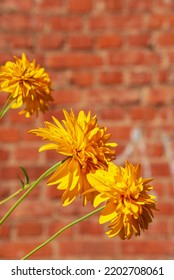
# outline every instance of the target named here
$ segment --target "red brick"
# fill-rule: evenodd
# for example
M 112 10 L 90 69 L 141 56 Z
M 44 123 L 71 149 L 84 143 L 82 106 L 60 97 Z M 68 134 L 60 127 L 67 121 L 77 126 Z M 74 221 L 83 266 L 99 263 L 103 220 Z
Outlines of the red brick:
M 69 53 L 65 54 L 55 55 L 50 55 L 46 60 L 47 65 L 50 67 L 58 69 L 77 68 L 85 68 L 97 66 L 102 65 L 103 62 L 101 57 L 99 55 L 95 54 L 88 53 L 84 54 L 78 53 Z
M 19 10 L 20 11 L 26 11 L 30 10 L 33 6 L 33 2 L 30 0 L 22 1 L 24 0 L 7 0 L 5 1 L 1 1 L 0 3 L 0 7 L 1 11 L 7 11 L 11 10 L 15 11 Z
M 92 73 L 91 73 L 87 71 L 80 72 L 80 71 L 78 72 L 74 72 L 74 73 L 71 78 L 71 82 L 76 85 L 82 87 L 91 86 L 93 83 L 93 77 Z M 73 102 L 74 100 L 74 95 L 73 97 Z
M 62 196 L 62 191 L 61 191 L 57 189 L 57 185 L 53 186 L 47 186 L 46 191 L 47 196 L 51 199 L 54 199 L 58 201 L 59 200 L 61 200 Z
M 158 204 L 158 208 L 160 212 L 159 211 L 160 216 L 164 216 L 162 217 L 169 216 L 167 217 L 171 216 L 171 219 L 174 214 L 173 200 L 171 200 L 167 199 L 169 200 L 165 202 L 159 201 Z
M 99 48 L 104 49 L 113 48 L 117 48 L 121 46 L 122 45 L 122 41 L 121 37 L 115 34 L 113 34 L 108 35 L 102 35 L 97 38 L 97 46 L 98 44 Z
M 136 240 L 138 241 L 124 242 L 123 241 L 122 246 L 123 254 L 127 254 L 136 256 L 141 255 L 144 253 L 147 254 L 151 255 L 152 257 L 157 255 L 161 255 L 162 254 L 169 257 L 169 255 L 173 255 L 174 251 L 174 243 L 172 240 L 168 242 L 165 241 L 167 240 L 154 240 L 140 241 Z M 142 250 L 143 247 L 143 252 Z
M 133 107 L 131 110 L 130 114 L 132 119 L 135 120 L 147 121 L 151 121 L 153 120 L 155 116 L 155 112 L 153 108 L 151 107 L 146 107 L 136 106 L 138 107 Z
M 160 106 L 158 105 L 170 104 L 170 99 L 171 93 L 173 90 L 172 88 L 168 87 L 160 87 L 158 88 L 154 88 L 153 90 L 153 88 L 149 90 L 147 98 L 147 103 L 152 105 L 156 105 Z
M 31 242 L 23 242 L 17 241 L 19 242 L 5 242 L 2 244 L 0 244 L 0 258 L 3 259 L 20 259 L 23 257 L 40 244 L 41 243 Z M 52 248 L 51 244 L 48 244 L 48 245 L 44 247 L 40 250 L 31 256 L 29 259 L 48 259 L 51 257 L 52 253 Z
M 9 157 L 9 152 L 8 151 L 4 149 L 0 149 L 0 161 L 4 161 L 8 159 Z
M 168 220 L 161 219 L 161 221 L 157 216 L 155 212 L 155 214 L 154 221 L 150 225 L 148 230 L 144 232 L 147 238 L 155 239 L 153 238 L 157 239 L 156 238 L 159 234 L 160 231 L 161 233 L 162 239 L 165 238 L 169 238 L 171 233 L 170 230 L 170 222 L 166 221 Z M 159 215 L 160 217 L 160 214 Z
M 169 69 L 165 69 L 167 70 L 159 70 L 157 73 L 157 81 L 160 83 L 167 83 L 171 80 L 170 79 L 172 73 L 170 73 Z
M 112 127 L 114 126 L 108 126 L 108 130 L 110 134 L 111 133 L 112 134 L 112 138 L 117 140 L 115 141 L 119 143 L 118 141 L 121 140 L 126 140 L 124 139 L 128 140 L 130 136 L 130 132 L 131 128 L 127 126 L 118 126 Z
M 61 258 L 71 258 L 72 256 L 76 258 L 80 256 L 83 258 L 83 257 L 87 256 L 91 256 L 93 260 L 96 257 L 101 259 L 110 256 L 110 257 L 114 257 L 115 251 L 115 247 L 108 241 L 93 241 L 91 240 L 90 242 L 84 241 L 76 241 L 70 242 L 72 241 L 62 242 L 60 244 L 60 254 Z
M 171 49 L 170 51 L 166 51 L 166 55 L 167 59 L 171 62 L 169 63 L 174 63 L 174 51 Z
M 82 0 L 84 1 L 78 0 L 69 0 L 68 3 L 68 10 L 71 14 L 71 12 L 84 13 L 90 12 L 92 9 L 92 0 Z
M 33 115 L 29 118 L 24 118 L 24 115 L 20 115 L 19 112 L 21 110 L 12 110 L 8 111 L 8 117 L 11 123 L 12 122 L 14 124 L 21 125 L 21 129 L 24 124 L 25 130 L 22 131 L 22 139 L 24 138 L 27 131 L 27 127 L 28 127 L 28 131 L 35 123 L 35 119 L 36 117 L 37 116 Z
M 19 170 L 19 168 L 15 166 L 10 166 L 6 167 L 1 167 L 0 173 L 1 175 L 1 179 L 3 179 L 7 180 L 17 178 L 17 174 Z
M 2 226 L 1 224 L 0 231 L 0 239 L 6 239 L 10 237 L 10 225 L 4 224 Z
M 148 15 L 146 23 L 147 28 L 151 30 L 156 29 L 162 28 L 166 28 L 167 25 L 167 28 L 173 28 L 174 24 L 174 18 L 173 14 L 164 14 L 158 13 L 160 14 L 154 13 L 154 14 L 152 13 Z
M 156 4 L 158 7 L 158 9 L 162 10 L 163 13 L 166 8 L 166 11 L 171 11 L 172 8 L 174 8 L 174 2 L 172 1 L 157 0 L 156 3 Z
M 174 45 L 174 34 L 172 33 L 164 33 L 166 34 L 162 34 L 158 37 L 157 42 L 157 44 L 163 47 L 173 47 Z
M 107 120 L 122 120 L 124 119 L 126 114 L 126 110 L 125 109 L 118 106 L 119 107 L 114 106 L 114 108 L 102 109 L 100 113 L 102 119 Z
M 73 16 L 75 17 L 68 17 L 64 16 L 63 18 L 62 16 L 56 17 L 52 16 L 49 21 L 48 24 L 49 24 L 51 29 L 54 30 L 67 31 L 71 31 L 80 30 L 82 27 L 82 19 L 79 17 Z
M 1 182 L 0 196 L 0 201 L 1 201 L 10 195 L 10 188 L 8 188 L 6 187 L 6 183 L 3 184 L 5 185 L 4 187 L 2 183 Z
M 91 36 L 83 35 L 71 35 L 67 41 L 70 48 L 70 49 L 74 49 L 78 50 L 83 49 L 91 49 L 93 46 L 93 38 Z
M 136 51 L 131 50 L 127 51 L 122 51 L 115 53 L 111 53 L 109 59 L 111 65 L 151 65 L 156 65 L 160 64 L 161 59 L 160 58 L 158 55 L 158 54 L 152 52 L 146 51 Z
M 52 208 L 47 203 L 47 206 L 44 202 L 38 201 L 38 199 L 35 200 L 33 199 L 30 201 L 26 199 L 18 206 L 13 213 L 13 217 L 20 219 L 25 218 L 26 221 L 29 218 L 34 217 L 35 219 L 39 219 L 49 217 L 52 213 Z M 46 187 L 48 186 L 44 186 L 42 187 Z M 27 196 L 30 197 L 30 196 L 31 195 Z
M 104 234 L 104 230 L 103 226 L 99 224 L 97 219 L 99 218 L 96 218 L 96 221 L 84 221 L 81 223 L 79 223 L 79 234 L 83 236 L 89 235 L 96 236 L 101 236 L 101 234 Z
M 131 29 L 132 28 L 140 28 L 144 25 L 144 21 L 141 16 L 137 15 L 132 16 L 128 15 L 107 15 L 103 16 L 96 16 L 91 18 L 89 22 L 90 28 L 92 30 L 102 30 L 105 28 L 109 29 L 111 32 L 111 29 L 116 29 L 120 30 L 120 28 L 123 30 L 127 30 L 127 28 Z
M 131 86 L 133 85 L 135 86 L 147 84 L 148 86 L 151 83 L 152 75 L 150 72 L 145 72 L 135 71 L 137 72 L 133 71 L 135 72 L 130 72 L 128 75 L 128 82 Z
M 121 0 L 116 0 L 118 1 L 112 0 L 105 0 L 105 6 L 106 10 L 110 11 L 108 12 L 114 12 L 112 13 L 119 11 L 120 11 L 123 6 L 123 1 Z
M 130 34 L 132 35 L 128 35 L 127 40 L 128 45 L 131 46 L 136 47 L 134 46 L 139 47 L 147 47 L 151 44 L 150 43 L 151 38 L 149 34 Z
M 162 163 L 155 163 L 151 164 L 152 176 L 157 177 L 157 176 L 160 177 L 170 176 L 170 172 L 169 165 L 170 164 L 166 163 L 160 162 Z
M 114 106 L 131 105 L 139 104 L 141 99 L 140 93 L 134 90 L 130 89 L 122 90 L 123 89 L 118 89 L 112 88 L 114 89 L 95 89 L 90 91 L 89 94 L 89 99 L 93 102 L 97 103 L 100 102 L 100 104 L 110 105 Z
M 15 34 L 15 36 L 11 36 L 10 41 L 13 48 L 30 48 L 34 47 L 34 45 L 33 38 L 31 36 L 27 35 L 19 36 Z
M 9 42 L 10 38 L 9 34 L 3 33 L 1 33 L 0 48 L 1 49 L 7 49 L 9 45 Z
M 22 160 L 33 161 L 37 160 L 39 157 L 39 153 L 37 148 L 31 147 L 33 148 L 23 148 L 17 149 L 15 153 L 14 153 L 17 160 L 21 160 L 22 162 Z
M 74 104 L 82 99 L 82 96 L 80 91 L 79 90 L 69 89 L 70 90 L 63 89 L 59 89 L 61 90 L 56 90 L 54 93 L 55 98 L 55 102 L 53 102 L 57 105 L 70 104 Z M 49 113 L 48 111 L 47 116 Z
M 17 224 L 16 228 L 17 236 L 22 237 L 40 236 L 42 231 L 42 226 L 41 224 L 37 222 L 38 223 L 34 222 L 22 222 L 18 224 Z
M 41 35 L 38 41 L 39 47 L 42 49 L 49 50 L 53 49 L 57 49 L 61 47 L 62 47 L 62 45 L 64 41 L 63 36 L 57 34 L 53 35 L 55 34 L 45 34 Z
M 61 7 L 62 1 L 63 0 L 55 0 L 57 1 L 53 0 L 44 0 L 40 1 L 37 1 L 36 4 L 38 7 L 39 8 L 46 10 L 50 10 L 51 9 L 56 10 L 56 9 Z
M 20 140 L 20 135 L 19 131 L 15 128 L 11 128 L 13 127 L 9 128 L 1 128 L 0 135 L 0 141 L 8 143 L 12 143 Z
M 20 14 L 13 14 L 13 17 L 10 13 L 10 15 L 7 14 L 3 17 L 2 30 L 10 30 L 14 32 L 15 31 L 23 31 L 30 30 L 39 31 L 43 29 L 44 27 L 44 21 L 42 16 L 32 17 L 30 15 L 22 14 L 18 13 Z
M 160 142 L 156 143 L 156 142 L 154 143 L 149 143 L 147 146 L 147 152 L 149 157 L 159 157 L 164 155 L 164 147 L 162 143 Z
M 115 84 L 119 84 L 123 82 L 123 74 L 120 72 L 102 72 L 100 75 L 99 79 L 101 84 L 110 85 Z
M 132 11 L 133 9 L 133 13 L 135 10 L 136 12 L 139 11 L 144 12 L 153 10 L 153 4 L 151 0 L 142 1 L 136 0 L 127 0 L 127 9 L 128 7 L 129 11 Z

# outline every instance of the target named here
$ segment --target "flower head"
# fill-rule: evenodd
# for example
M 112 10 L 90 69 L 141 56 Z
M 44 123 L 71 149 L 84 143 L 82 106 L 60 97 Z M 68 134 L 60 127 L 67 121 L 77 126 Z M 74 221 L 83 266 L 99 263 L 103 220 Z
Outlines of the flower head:
M 51 84 L 49 76 L 45 71 L 44 68 L 40 68 L 40 66 L 36 65 L 35 61 L 29 62 L 24 54 L 22 54 L 22 58 L 14 57 L 16 61 L 15 62 L 7 61 L 4 66 L 0 66 L 0 91 L 8 92 L 13 102 L 11 106 L 14 109 L 22 107 L 25 103 L 25 108 L 19 114 L 25 114 L 27 118 L 34 113 L 38 114 L 39 110 L 44 113 L 48 108 L 48 103 L 54 99 L 51 95 Z
M 88 180 L 95 190 L 96 190 L 100 193 L 94 199 L 94 207 L 105 201 L 107 203 L 102 211 L 99 222 L 102 224 L 110 221 L 109 227 L 109 231 L 107 233 L 110 238 L 118 234 L 121 239 L 130 239 L 133 234 L 140 235 L 141 230 L 148 229 L 148 224 L 152 221 L 153 215 L 152 210 L 156 209 L 155 206 L 155 197 L 147 193 L 154 188 L 148 183 L 152 180 L 151 178 L 143 179 L 140 175 L 140 171 L 141 167 L 139 163 L 136 167 L 127 161 L 124 168 L 116 166 L 112 163 L 109 164 L 108 171 L 101 170 L 97 170 L 94 174 L 88 174 L 87 177 Z
M 110 137 L 110 134 L 106 134 L 106 128 L 104 127 L 100 128 L 97 124 L 97 116 L 91 117 L 90 112 L 86 115 L 84 111 L 80 111 L 77 118 L 76 118 L 72 110 L 70 113 L 64 110 L 65 119 L 62 125 L 54 116 L 53 118 L 54 124 L 45 121 L 45 128 L 32 129 L 31 132 L 51 142 L 41 147 L 39 151 L 54 149 L 56 152 L 67 156 L 68 158 L 54 173 L 48 180 L 48 185 L 58 184 L 58 189 L 65 190 L 62 197 L 63 201 L 63 205 L 68 205 L 79 195 L 91 189 L 91 187 L 87 180 L 86 175 L 90 172 L 99 169 L 107 169 L 108 163 L 115 158 L 115 150 L 112 149 L 118 144 L 112 143 L 106 143 Z M 94 192 L 84 194 L 84 204 L 88 200 L 92 201 L 96 193 Z

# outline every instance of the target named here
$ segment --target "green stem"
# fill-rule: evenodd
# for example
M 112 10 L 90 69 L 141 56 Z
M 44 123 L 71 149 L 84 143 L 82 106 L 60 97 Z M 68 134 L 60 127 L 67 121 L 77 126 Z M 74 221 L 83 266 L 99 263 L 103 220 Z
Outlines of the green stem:
M 9 210 L 0 221 L 0 226 L 3 223 L 14 210 L 23 200 L 38 184 L 40 181 L 50 174 L 64 162 L 67 158 L 66 159 L 57 163 L 53 166 L 50 168 L 39 177 L 31 186 L 17 201 Z
M 10 100 L 12 95 L 9 95 L 9 96 L 4 106 L 0 112 L 0 118 L 2 118 L 8 111 L 11 107 L 14 102 L 15 104 L 16 100 L 15 99 L 11 101 L 13 102 L 9 103 Z
M 42 248 L 54 239 L 63 232 L 67 229 L 80 222 L 84 220 L 98 212 L 104 209 L 105 206 L 101 206 L 103 207 L 98 208 L 95 210 L 76 220 L 70 223 L 61 229 L 57 232 L 44 242 L 31 251 L 26 255 L 22 258 L 22 260 L 26 260 L 28 258 L 36 252 Z
M 23 187 L 25 188 L 21 188 L 14 193 L 8 197 L 1 201 L 0 200 L 0 205 L 4 204 L 5 203 L 16 196 L 21 192 L 26 189 L 29 188 L 30 185 L 28 184 Z

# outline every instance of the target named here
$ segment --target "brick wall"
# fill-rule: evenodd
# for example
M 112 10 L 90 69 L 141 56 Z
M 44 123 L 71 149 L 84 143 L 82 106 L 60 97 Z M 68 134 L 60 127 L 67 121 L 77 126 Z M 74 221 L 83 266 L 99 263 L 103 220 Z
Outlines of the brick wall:
M 76 112 L 81 109 L 88 110 L 97 115 L 99 123 L 107 126 L 112 135 L 112 140 L 116 141 L 119 145 L 117 149 L 117 163 L 122 164 L 126 158 L 136 163 L 140 161 L 143 165 L 144 175 L 154 177 L 155 193 L 157 197 L 159 212 L 155 213 L 155 218 L 148 231 L 144 232 L 140 237 L 125 241 L 120 241 L 118 237 L 109 240 L 105 234 L 106 226 L 99 225 L 97 215 L 72 228 L 34 255 L 33 258 L 48 259 L 172 259 L 174 255 L 174 168 L 174 65 L 174 1 L 170 0 L 48 0 L 0 0 L 0 63 L 11 60 L 13 55 L 21 56 L 21 52 L 25 52 L 30 60 L 34 58 L 39 63 L 46 68 L 52 79 L 55 101 L 49 112 L 36 118 L 26 119 L 18 114 L 15 110 L 8 113 L 0 123 L 0 178 L 1 182 L 0 193 L 1 200 L 19 188 L 19 181 L 16 174 L 21 174 L 20 165 L 24 166 L 28 171 L 31 181 L 36 179 L 40 174 L 60 159 L 53 151 L 38 153 L 38 147 L 42 144 L 40 139 L 32 135 L 26 134 L 28 130 L 42 125 L 44 120 L 51 120 L 52 115 L 62 119 L 62 108 L 72 109 Z M 68 207 L 61 207 L 61 193 L 53 186 L 49 188 L 43 181 L 21 205 L 17 208 L 9 219 L 0 227 L 0 259 L 18 259 L 56 232 L 61 227 L 88 212 L 93 208 L 89 205 L 83 209 L 79 200 Z M 14 200 L 0 206 L 1 217 L 8 209 Z M 0 106 L 5 101 L 1 95 Z

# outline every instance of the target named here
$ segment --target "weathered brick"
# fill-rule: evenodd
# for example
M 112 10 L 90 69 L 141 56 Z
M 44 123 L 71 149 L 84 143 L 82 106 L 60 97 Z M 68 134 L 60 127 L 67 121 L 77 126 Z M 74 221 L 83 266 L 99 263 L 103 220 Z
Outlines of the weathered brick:
M 76 72 L 75 71 L 71 78 L 71 82 L 76 85 L 82 87 L 91 86 L 93 83 L 93 76 L 91 72 L 85 71 L 82 72 L 80 71 Z M 71 94 L 71 99 L 73 96 L 73 102 L 74 100 L 74 95 L 72 96 Z M 79 96 L 78 98 L 80 98 L 80 93 Z
M 57 17 L 53 16 L 49 19 L 48 25 L 50 26 L 51 30 L 68 31 L 76 31 L 81 29 L 82 27 L 82 19 L 80 17 L 72 16 L 71 17 L 61 16 Z
M 78 0 L 69 0 L 68 3 L 68 9 L 70 13 L 73 12 L 82 13 L 86 13 L 91 11 L 92 9 L 92 5 L 93 1 L 91 0 L 82 0 L 84 1 Z
M 130 28 L 128 29 L 135 28 L 136 28 L 144 26 L 144 21 L 141 16 L 137 15 L 132 16 L 130 15 L 107 15 L 107 14 L 103 16 L 96 16 L 91 18 L 89 23 L 90 25 L 90 29 L 92 30 L 96 30 L 109 29 L 109 30 L 114 29 L 119 29 L 120 31 L 120 28 L 124 30 L 125 29 Z
M 57 1 L 53 0 L 44 0 L 40 1 L 37 1 L 36 4 L 38 7 L 38 8 L 46 11 L 52 9 L 50 10 L 54 9 L 52 10 L 60 9 L 62 2 L 61 0 L 55 0 Z
M 105 0 L 105 7 L 107 11 L 108 9 L 108 11 L 113 13 L 119 11 L 120 11 L 123 6 L 123 4 L 122 0 L 116 0 L 118 1 L 112 0 Z
M 64 41 L 63 36 L 57 34 L 53 35 L 55 34 L 44 34 L 39 37 L 38 43 L 40 48 L 42 49 L 49 50 L 53 49 L 57 49 L 61 47 L 62 47 L 62 45 Z
M 79 50 L 88 49 L 92 49 L 93 45 L 93 38 L 91 36 L 83 35 L 71 35 L 67 41 L 69 42 L 67 42 L 68 44 L 70 49 Z
M 149 85 L 151 83 L 152 77 L 152 73 L 151 75 L 150 71 L 146 72 L 140 71 L 132 71 L 128 73 L 128 83 L 132 86 L 145 85 L 145 84 Z
M 162 34 L 158 37 L 157 42 L 157 44 L 163 47 L 173 47 L 174 45 L 174 34 L 172 33 L 164 33 L 166 34 Z
M 20 135 L 19 131 L 15 128 L 11 128 L 13 127 L 9 128 L 8 127 L 6 128 L 1 128 L 0 139 L 1 142 L 12 143 L 20 140 Z
M 109 59 L 111 65 L 151 65 L 156 65 L 160 64 L 161 60 L 161 59 L 158 54 L 154 53 L 155 52 L 143 51 L 139 51 L 132 50 L 130 51 L 122 51 L 115 53 L 111 53 Z
M 142 34 L 142 33 L 140 34 L 132 34 L 127 36 L 127 42 L 129 46 L 136 47 L 149 47 L 151 42 L 151 37 L 149 33 Z
M 122 45 L 122 41 L 121 37 L 115 34 L 113 34 L 108 35 L 102 35 L 97 38 L 97 46 L 98 44 L 99 48 L 104 49 L 113 48 L 117 48 L 121 46 Z
M 49 72 L 52 83 L 54 102 L 49 108 L 48 112 L 27 119 L 24 115 L 19 115 L 17 110 L 10 110 L 0 121 L 0 202 L 21 187 L 18 175 L 23 179 L 24 175 L 20 169 L 21 164 L 27 171 L 31 182 L 35 180 L 51 166 L 66 157 L 54 150 L 38 153 L 39 147 L 48 142 L 27 132 L 33 128 L 44 127 L 43 121 L 52 121 L 52 115 L 60 120 L 64 119 L 62 109 L 73 110 L 76 116 L 80 110 L 91 111 L 91 115 L 96 115 L 100 126 L 107 126 L 107 132 L 112 134 L 110 141 L 115 141 L 119 144 L 116 150 L 116 164 L 124 164 L 124 160 L 128 159 L 134 163 L 141 162 L 143 177 L 147 173 L 155 179 L 151 182 L 154 187 L 153 192 L 156 196 L 158 211 L 154 211 L 154 221 L 149 225 L 149 229 L 143 232 L 140 237 L 134 237 L 128 241 L 121 241 L 118 236 L 110 239 L 106 236 L 107 226 L 98 224 L 98 214 L 67 230 L 58 238 L 33 255 L 31 259 L 158 259 L 174 259 L 173 233 L 174 229 L 173 216 L 174 195 L 172 165 L 172 155 L 174 148 L 174 127 L 173 123 L 174 115 L 174 76 L 173 72 L 174 54 L 174 40 L 173 36 L 174 16 L 172 12 L 174 7 L 174 1 L 153 0 L 82 0 L 8 0 L 0 2 L 0 66 L 8 60 L 13 60 L 13 55 L 21 57 L 21 52 L 25 53 L 30 61 L 34 59 Z M 57 185 L 47 186 L 46 177 L 14 211 L 1 228 L 0 259 L 19 259 L 62 227 L 93 210 L 93 205 L 82 206 L 82 198 L 77 198 L 75 202 L 67 207 L 62 207 L 62 191 L 57 190 Z M 6 213 L 19 196 L 0 206 L 1 217 Z M 141 129 L 143 139 L 130 145 L 132 133 Z M 0 111 L 6 101 L 8 94 L 0 93 Z M 148 164 L 147 171 L 144 161 Z
M 20 222 L 22 223 L 18 223 L 16 228 L 16 232 L 17 236 L 22 237 L 29 237 L 40 236 L 42 232 L 42 226 L 41 224 L 37 222 L 38 223 L 34 222 Z
M 153 11 L 153 4 L 151 0 L 142 1 L 136 0 L 127 0 L 127 3 L 126 3 L 129 10 L 134 12 L 135 11 L 142 11 L 144 12 L 149 11 Z
M 123 82 L 123 75 L 122 73 L 117 71 L 118 72 L 102 72 L 100 75 L 99 79 L 101 84 L 110 85 L 115 84 L 119 84 Z
M 91 256 L 93 255 L 92 259 L 96 258 L 97 257 L 101 259 L 108 256 L 112 256 L 113 257 L 115 253 L 115 248 L 112 244 L 105 240 L 106 241 L 93 241 L 89 242 L 83 241 L 74 241 L 73 243 L 68 241 L 66 242 L 61 242 L 60 245 L 60 256 L 63 258 L 67 258 L 67 257 L 71 258 L 73 256 L 77 258 L 77 257 L 82 256 L 82 258 L 86 256 Z
M 40 245 L 40 243 L 32 242 L 31 241 L 27 242 L 23 242 L 17 241 L 19 242 L 5 242 L 1 244 L 0 245 L 0 258 L 3 259 L 20 259 L 23 257 L 32 250 L 39 245 Z M 51 244 L 48 244 L 48 245 L 44 247 L 33 255 L 30 259 L 48 259 L 52 254 L 52 249 Z
M 86 53 L 87 54 L 75 53 L 68 53 L 66 54 L 54 55 L 50 55 L 46 60 L 47 65 L 50 67 L 58 69 L 65 69 L 70 68 L 74 69 L 79 68 L 85 68 L 97 66 L 102 65 L 103 61 L 102 62 L 102 57 L 96 54 Z

